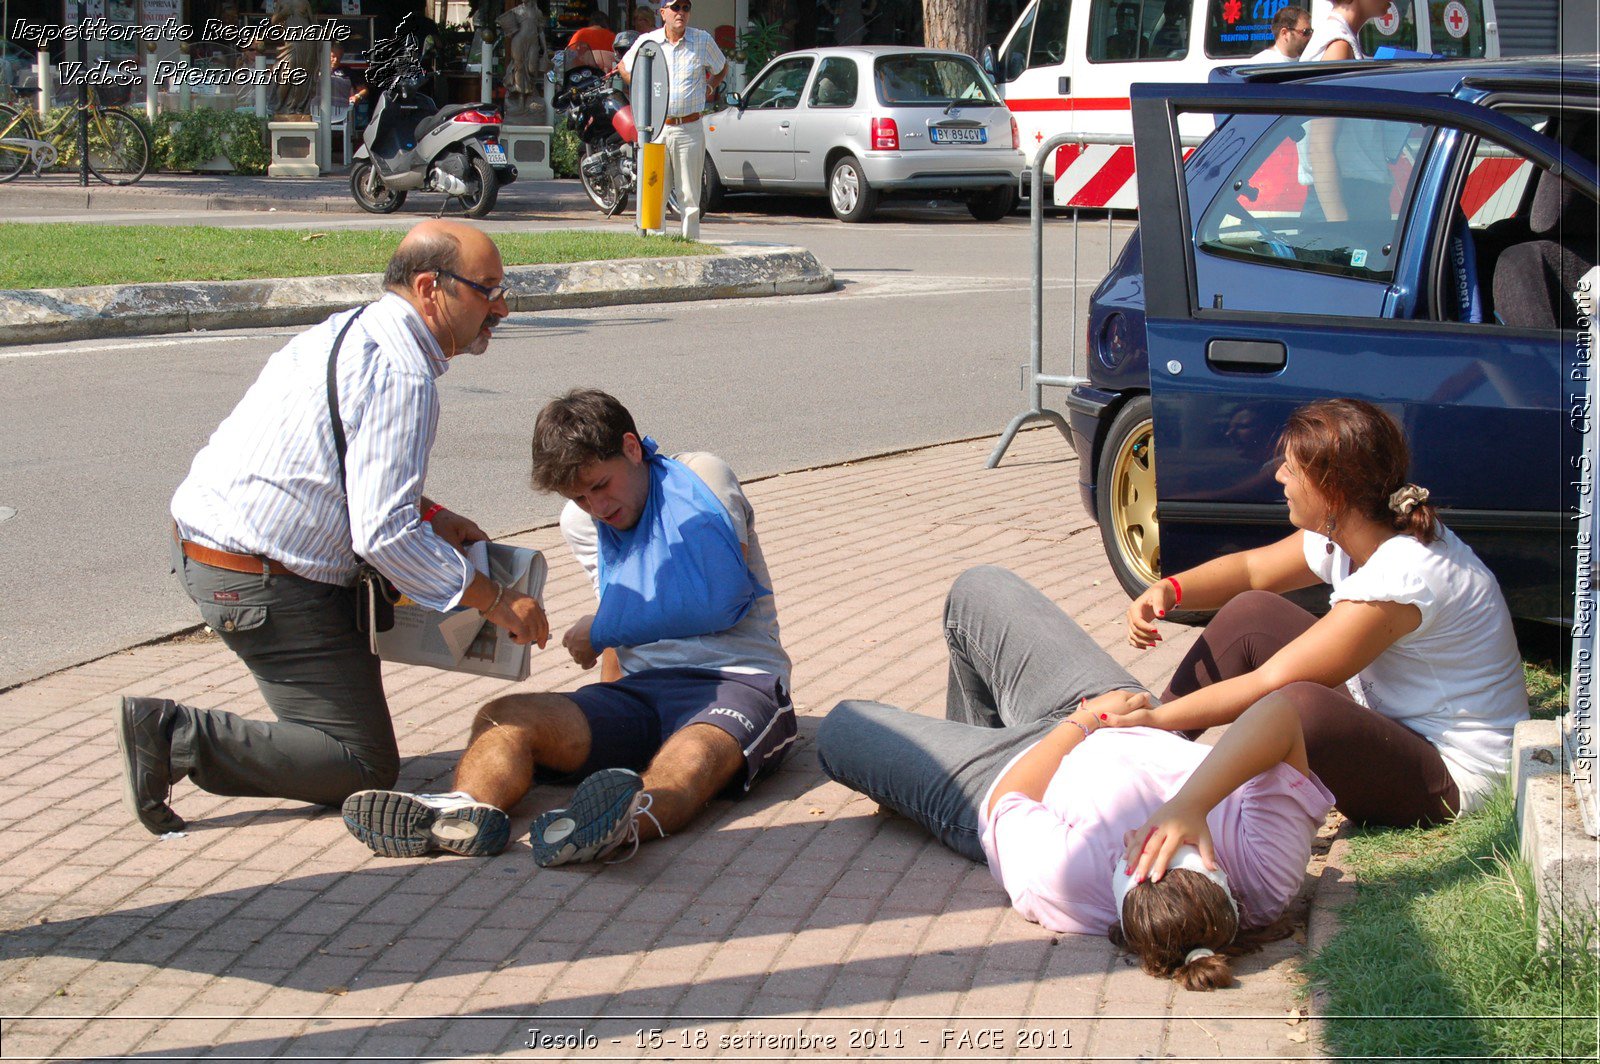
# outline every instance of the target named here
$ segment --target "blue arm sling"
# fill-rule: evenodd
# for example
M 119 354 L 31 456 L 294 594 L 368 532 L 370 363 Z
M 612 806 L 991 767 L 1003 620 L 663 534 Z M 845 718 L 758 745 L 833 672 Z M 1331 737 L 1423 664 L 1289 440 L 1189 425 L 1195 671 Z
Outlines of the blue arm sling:
M 644 511 L 634 528 L 620 531 L 597 521 L 600 602 L 589 636 L 594 648 L 637 647 L 663 640 L 708 635 L 737 625 L 760 595 L 771 594 L 751 574 L 728 511 L 700 478 L 686 466 L 659 453 L 656 442 L 648 436 L 642 441 L 651 484 Z

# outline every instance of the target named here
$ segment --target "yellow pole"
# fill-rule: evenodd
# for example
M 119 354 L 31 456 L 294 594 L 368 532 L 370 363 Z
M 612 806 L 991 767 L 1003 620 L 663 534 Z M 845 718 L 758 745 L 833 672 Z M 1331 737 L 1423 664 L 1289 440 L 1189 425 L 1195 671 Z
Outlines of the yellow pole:
M 664 227 L 664 214 L 665 192 L 664 186 L 665 166 L 665 145 L 656 141 L 642 144 L 639 157 L 638 227 L 643 231 L 661 231 Z

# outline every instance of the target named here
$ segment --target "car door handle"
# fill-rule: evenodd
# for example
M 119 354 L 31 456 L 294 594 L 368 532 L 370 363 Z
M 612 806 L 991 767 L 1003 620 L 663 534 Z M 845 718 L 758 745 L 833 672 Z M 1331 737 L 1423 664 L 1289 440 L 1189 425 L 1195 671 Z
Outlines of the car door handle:
M 785 120 L 780 122 L 780 127 L 785 129 L 790 128 L 792 122 Z
M 1207 365 L 1214 369 L 1239 372 L 1268 373 L 1281 369 L 1287 364 L 1286 344 L 1278 341 L 1255 341 L 1215 339 L 1208 342 L 1206 354 Z

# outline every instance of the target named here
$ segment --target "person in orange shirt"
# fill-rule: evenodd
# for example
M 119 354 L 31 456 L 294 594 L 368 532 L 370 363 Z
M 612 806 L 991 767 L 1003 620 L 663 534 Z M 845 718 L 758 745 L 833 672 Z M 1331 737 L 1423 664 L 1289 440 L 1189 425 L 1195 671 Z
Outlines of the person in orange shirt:
M 589 24 L 575 32 L 566 46 L 569 51 L 585 50 L 591 52 L 613 52 L 615 33 L 611 30 L 608 17 L 602 11 L 596 10 L 590 14 Z

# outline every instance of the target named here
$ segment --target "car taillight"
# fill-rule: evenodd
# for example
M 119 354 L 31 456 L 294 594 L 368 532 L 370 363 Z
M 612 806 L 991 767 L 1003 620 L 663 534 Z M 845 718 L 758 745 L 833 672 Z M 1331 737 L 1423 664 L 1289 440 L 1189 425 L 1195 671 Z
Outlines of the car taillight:
M 899 150 L 899 139 L 897 123 L 893 118 L 873 118 L 871 128 L 871 145 L 874 150 Z
M 1012 149 L 1015 150 L 1020 150 L 1020 136 L 1017 122 L 1013 116 L 1010 120 Z
M 499 124 L 501 120 L 498 112 L 490 111 L 469 110 L 456 114 L 450 121 L 474 124 Z

